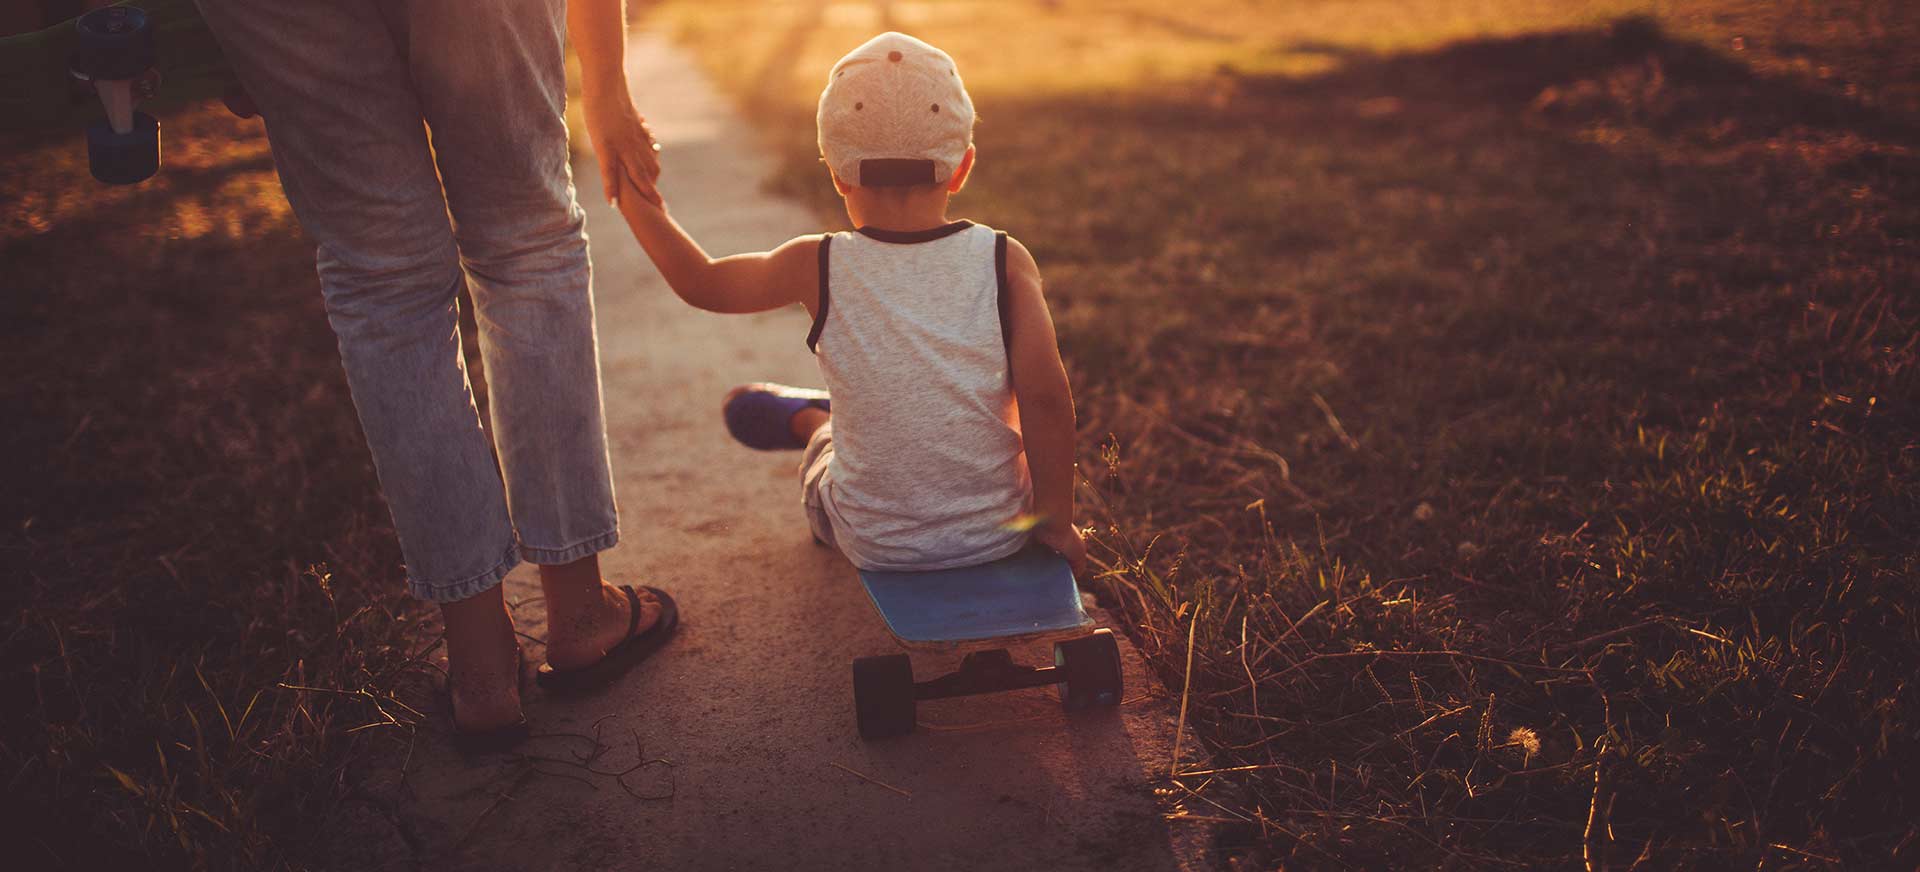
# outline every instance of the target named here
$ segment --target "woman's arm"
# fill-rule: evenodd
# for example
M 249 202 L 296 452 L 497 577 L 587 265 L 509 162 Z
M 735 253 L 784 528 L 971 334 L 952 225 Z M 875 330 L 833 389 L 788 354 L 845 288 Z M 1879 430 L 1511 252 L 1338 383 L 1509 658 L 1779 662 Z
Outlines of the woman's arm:
M 1009 239 L 1007 263 L 1009 284 L 1008 318 L 1010 379 L 1018 407 L 1025 452 L 1033 485 L 1033 513 L 1040 518 L 1033 537 L 1064 556 L 1078 573 L 1084 570 L 1085 545 L 1074 523 L 1076 424 L 1070 386 L 1058 349 L 1054 326 L 1045 301 L 1039 270 L 1030 252 L 1019 241 Z
M 625 0 L 570 0 L 567 11 L 569 36 L 581 61 L 584 115 L 588 134 L 600 167 L 603 192 L 611 203 L 630 185 L 642 197 L 658 201 L 654 185 L 660 170 L 652 135 L 632 102 L 625 74 L 624 52 L 626 36 Z
M 800 301 L 812 312 L 818 297 L 818 253 L 820 238 L 816 236 L 797 237 L 768 252 L 752 252 L 713 259 L 668 215 L 663 207 L 637 197 L 623 197 L 617 202 L 635 236 L 677 296 L 696 308 L 723 313 L 746 313 L 772 309 Z

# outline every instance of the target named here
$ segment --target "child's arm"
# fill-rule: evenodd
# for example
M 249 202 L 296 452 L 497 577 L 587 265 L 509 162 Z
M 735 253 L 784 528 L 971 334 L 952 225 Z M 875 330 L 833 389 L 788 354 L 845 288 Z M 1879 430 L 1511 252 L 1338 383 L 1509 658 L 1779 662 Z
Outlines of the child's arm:
M 688 304 L 712 312 L 741 313 L 764 311 L 801 301 L 811 313 L 818 297 L 818 236 L 797 237 L 769 252 L 753 252 L 713 259 L 667 214 L 663 206 L 652 203 L 636 190 L 634 196 L 621 196 L 617 202 L 632 231 L 673 291 Z
M 1041 518 L 1033 537 L 1067 558 L 1077 573 L 1084 569 L 1085 546 L 1074 522 L 1074 503 L 1076 422 L 1069 383 L 1058 349 L 1054 326 L 1044 298 L 1039 270 L 1030 252 L 1019 241 L 1009 239 L 1007 263 L 1009 284 L 1008 318 L 1010 379 L 1018 408 L 1026 455 L 1033 486 L 1033 512 Z

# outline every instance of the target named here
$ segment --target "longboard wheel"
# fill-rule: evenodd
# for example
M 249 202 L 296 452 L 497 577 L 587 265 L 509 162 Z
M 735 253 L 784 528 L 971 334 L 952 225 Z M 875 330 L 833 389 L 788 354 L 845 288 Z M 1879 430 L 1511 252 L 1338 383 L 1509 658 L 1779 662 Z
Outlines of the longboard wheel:
M 856 714 L 859 732 L 863 738 L 874 739 L 903 735 L 913 731 L 916 719 L 915 689 L 910 658 L 904 654 L 856 658 L 852 665 Z
M 121 5 L 99 8 L 81 16 L 76 23 L 76 50 L 71 62 L 73 71 L 91 80 L 119 80 L 134 79 L 155 65 L 156 53 L 153 29 L 147 13 L 135 7 Z
M 110 184 L 134 184 L 148 179 L 157 172 L 161 160 L 160 123 L 151 115 L 135 111 L 133 129 L 125 134 L 116 133 L 105 119 L 96 121 L 87 128 L 87 144 L 91 174 L 99 181 Z
M 1087 636 L 1056 643 L 1054 647 L 1055 665 L 1061 669 L 1064 679 L 1058 686 L 1061 701 L 1064 708 L 1070 711 L 1086 709 L 1098 706 L 1117 706 L 1122 698 L 1123 676 L 1117 643 L 1110 629 L 1101 628 Z

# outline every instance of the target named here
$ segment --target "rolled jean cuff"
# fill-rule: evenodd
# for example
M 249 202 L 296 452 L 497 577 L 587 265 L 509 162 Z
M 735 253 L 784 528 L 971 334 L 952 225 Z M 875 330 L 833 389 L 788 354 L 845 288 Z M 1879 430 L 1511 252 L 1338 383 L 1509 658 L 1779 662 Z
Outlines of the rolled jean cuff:
M 466 599 L 483 592 L 499 584 L 521 561 L 517 547 L 510 545 L 495 566 L 474 576 L 450 582 L 438 583 L 422 580 L 409 574 L 408 579 L 409 590 L 415 597 L 435 603 L 447 603 Z
M 556 549 L 541 548 L 523 544 L 519 547 L 520 553 L 528 562 L 538 565 L 558 565 L 572 562 L 614 547 L 619 539 L 619 531 L 617 527 L 604 533 L 572 545 Z

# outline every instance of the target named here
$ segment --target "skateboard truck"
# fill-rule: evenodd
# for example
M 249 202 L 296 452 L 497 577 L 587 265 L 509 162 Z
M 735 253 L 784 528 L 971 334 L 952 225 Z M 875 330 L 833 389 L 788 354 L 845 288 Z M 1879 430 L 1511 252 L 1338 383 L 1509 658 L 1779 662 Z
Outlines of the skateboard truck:
M 958 671 L 923 682 L 915 682 L 915 700 L 939 699 L 1058 684 L 1062 679 L 1060 667 L 1037 667 L 1015 664 L 1006 649 L 994 649 L 966 654 Z
M 1063 708 L 1072 711 L 1119 704 L 1123 688 L 1123 676 L 1117 644 L 1109 628 L 1054 644 L 1054 666 L 1040 667 L 1016 664 L 1004 647 L 967 653 L 956 671 L 925 681 L 914 681 L 909 655 L 897 654 L 857 658 L 853 664 L 856 718 L 860 734 L 869 739 L 903 735 L 915 729 L 917 701 L 977 695 L 1053 685 L 1058 687 Z
M 92 84 L 105 109 L 105 117 L 87 126 L 87 137 L 90 171 L 97 180 L 111 184 L 135 184 L 153 176 L 159 168 L 161 156 L 159 121 L 134 107 L 139 100 L 153 95 L 159 81 L 153 28 L 146 11 L 130 6 L 110 6 L 90 11 L 76 20 L 77 46 L 69 67 L 74 78 Z

